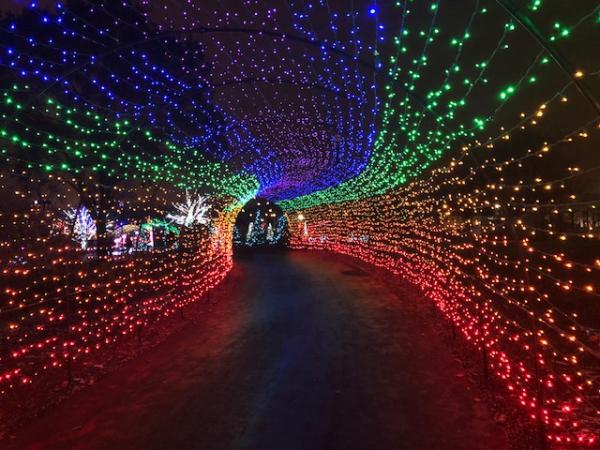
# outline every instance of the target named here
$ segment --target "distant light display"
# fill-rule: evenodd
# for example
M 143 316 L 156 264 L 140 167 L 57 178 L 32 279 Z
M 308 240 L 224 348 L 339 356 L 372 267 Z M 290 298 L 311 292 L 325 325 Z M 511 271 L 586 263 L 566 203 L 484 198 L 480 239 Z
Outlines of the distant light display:
M 68 220 L 67 225 L 71 227 L 73 239 L 79 243 L 82 249 L 86 248 L 89 241 L 96 237 L 96 225 L 94 220 L 85 206 L 81 206 L 80 208 L 72 208 L 65 212 L 65 215 Z
M 258 198 L 250 201 L 243 207 L 236 218 L 233 238 L 235 247 L 239 249 L 248 248 L 253 249 L 280 248 L 287 246 L 289 237 L 288 220 L 286 216 L 277 205 L 265 199 Z
M 254 0 L 118 1 L 74 0 L 13 6 L 0 21 L 0 183 L 4 197 L 0 209 L 0 393 L 7 394 L 53 368 L 70 369 L 73 361 L 110 345 L 194 301 L 216 286 L 231 268 L 234 241 L 280 240 L 289 229 L 292 248 L 328 249 L 360 258 L 411 280 L 483 357 L 485 368 L 530 418 L 541 439 L 557 446 L 597 446 L 600 435 L 600 187 L 597 180 L 600 169 L 600 62 L 600 6 L 595 2 L 553 2 L 538 0 L 472 0 L 459 7 L 449 0 L 416 1 Z M 263 197 L 284 210 L 272 222 L 256 214 L 243 229 L 234 225 L 243 206 Z M 130 242 L 123 228 L 144 232 L 144 244 Z M 116 240 L 128 251 L 113 251 Z

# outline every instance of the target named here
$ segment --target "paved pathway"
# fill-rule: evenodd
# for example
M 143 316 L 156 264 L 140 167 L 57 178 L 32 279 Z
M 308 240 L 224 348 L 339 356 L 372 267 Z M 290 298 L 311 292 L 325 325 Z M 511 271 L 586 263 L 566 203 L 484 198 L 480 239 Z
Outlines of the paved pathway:
M 201 314 L 161 344 L 120 367 L 93 386 L 78 393 L 21 431 L 11 445 L 18 449 L 203 450 L 224 449 L 287 450 L 506 449 L 506 439 L 463 376 L 461 365 L 449 354 L 447 346 L 431 325 L 431 308 L 410 289 L 392 285 L 375 272 L 365 272 L 351 259 L 324 253 L 292 252 L 239 257 L 232 273 L 214 296 L 214 306 L 203 305 Z

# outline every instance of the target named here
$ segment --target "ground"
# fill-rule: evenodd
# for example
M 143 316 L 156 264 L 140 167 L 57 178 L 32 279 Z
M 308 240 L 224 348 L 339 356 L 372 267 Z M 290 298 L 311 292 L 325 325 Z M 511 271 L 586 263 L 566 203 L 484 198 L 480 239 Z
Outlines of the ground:
M 19 449 L 107 449 L 290 450 L 499 449 L 508 448 L 506 436 L 464 375 L 463 369 L 433 325 L 431 306 L 409 286 L 391 282 L 381 272 L 359 265 L 351 258 L 316 252 L 292 252 L 239 256 L 229 277 L 212 295 L 211 302 L 184 327 L 171 335 L 167 340 L 111 372 L 94 385 L 75 394 L 23 428 L 5 447 Z

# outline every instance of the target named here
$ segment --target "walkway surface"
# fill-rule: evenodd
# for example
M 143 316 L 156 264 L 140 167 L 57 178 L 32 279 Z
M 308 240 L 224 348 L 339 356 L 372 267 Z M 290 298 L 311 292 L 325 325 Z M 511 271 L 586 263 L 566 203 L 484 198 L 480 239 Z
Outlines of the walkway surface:
M 321 253 L 292 252 L 239 257 L 230 276 L 213 296 L 214 305 L 162 343 L 120 367 L 89 388 L 79 392 L 23 429 L 10 445 L 20 449 L 202 450 L 223 449 L 283 450 L 506 449 L 506 438 L 464 377 L 460 363 L 449 353 L 447 345 L 431 325 L 431 307 L 409 288 L 386 282 L 384 277 L 373 270 L 366 271 L 350 258 Z

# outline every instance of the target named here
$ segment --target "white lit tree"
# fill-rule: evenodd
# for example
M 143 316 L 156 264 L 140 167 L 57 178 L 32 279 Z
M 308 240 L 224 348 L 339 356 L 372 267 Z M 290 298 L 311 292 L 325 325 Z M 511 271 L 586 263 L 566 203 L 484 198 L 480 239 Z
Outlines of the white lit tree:
M 210 218 L 209 216 L 210 206 L 208 202 L 208 197 L 197 194 L 192 195 L 186 190 L 184 203 L 177 203 L 173 204 L 176 213 L 166 215 L 171 222 L 182 226 L 189 227 L 196 225 L 208 225 Z
M 252 222 L 250 222 L 248 226 L 247 232 L 246 235 L 246 242 L 249 242 L 253 235 L 253 229 L 254 223 Z
M 65 215 L 68 220 L 71 227 L 73 240 L 79 243 L 82 249 L 87 248 L 87 243 L 96 237 L 97 230 L 95 222 L 87 208 L 83 204 L 78 208 L 72 208 L 65 211 Z
M 242 236 L 240 230 L 238 226 L 236 225 L 234 228 L 233 240 L 235 245 L 241 245 L 243 242 Z

